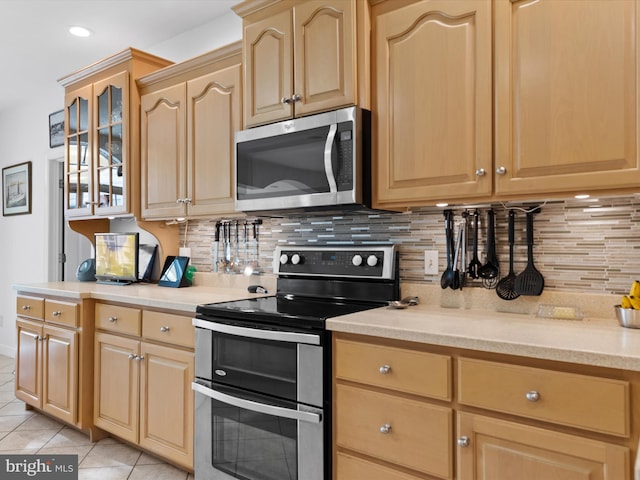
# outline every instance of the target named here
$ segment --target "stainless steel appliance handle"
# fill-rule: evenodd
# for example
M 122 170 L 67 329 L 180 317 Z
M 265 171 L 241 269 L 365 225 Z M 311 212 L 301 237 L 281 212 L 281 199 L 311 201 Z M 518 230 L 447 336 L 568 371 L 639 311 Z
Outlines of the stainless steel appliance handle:
M 264 404 L 240 398 L 210 389 L 196 382 L 192 382 L 192 389 L 196 392 L 200 393 L 208 397 L 230 405 L 252 411 L 266 414 L 274 416 L 313 423 L 321 423 L 321 415 L 315 413 L 296 410 Z
M 330 188 L 330 192 L 333 193 L 337 192 L 337 186 L 332 166 L 332 152 L 333 144 L 337 130 L 337 124 L 333 123 L 330 127 L 327 137 L 324 150 L 324 166 L 327 179 Z
M 320 337 L 319 335 L 282 331 L 265 330 L 218 323 L 210 321 L 195 318 L 191 321 L 194 326 L 217 332 L 246 337 L 251 338 L 269 340 L 292 343 L 298 343 L 314 345 L 320 345 Z

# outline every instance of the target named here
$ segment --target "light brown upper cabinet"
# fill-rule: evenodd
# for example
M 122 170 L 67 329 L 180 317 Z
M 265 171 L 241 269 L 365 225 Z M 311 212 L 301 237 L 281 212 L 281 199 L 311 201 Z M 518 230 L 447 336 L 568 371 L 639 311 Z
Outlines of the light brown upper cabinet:
M 357 79 L 368 80 L 366 60 L 368 55 L 368 6 L 364 0 L 318 0 L 296 1 L 248 0 L 234 7 L 234 11 L 243 18 L 243 55 L 245 96 L 244 101 L 244 126 L 253 126 L 355 104 L 366 106 L 368 89 L 363 81 L 360 89 Z
M 640 162 L 638 146 L 638 80 L 640 37 L 636 33 L 640 27 L 638 2 L 634 0 L 582 1 L 571 0 L 515 1 L 495 0 L 495 171 L 495 193 L 508 195 L 568 192 L 589 192 L 594 190 L 639 188 L 640 180 Z
M 165 60 L 130 48 L 64 77 L 58 81 L 65 87 L 65 212 L 68 219 L 84 219 L 111 216 L 137 215 L 139 211 L 139 96 L 134 79 L 170 64 Z
M 400 207 L 428 203 L 441 199 L 478 197 L 491 194 L 491 180 L 479 182 L 476 172 L 492 162 L 491 129 L 491 0 L 462 0 L 453 2 L 444 0 L 422 1 L 411 4 L 391 0 L 374 6 L 372 12 L 374 37 L 373 46 L 374 136 L 374 203 L 381 207 Z
M 455 202 L 559 196 L 598 191 L 611 193 L 637 190 L 640 179 L 640 159 L 638 153 L 638 61 L 640 37 L 633 35 L 639 25 L 640 14 L 637 1 L 543 0 L 478 0 L 449 2 L 438 0 L 376 2 L 372 9 L 374 114 L 375 205 L 379 207 L 410 207 L 444 201 Z
M 234 169 L 234 132 L 242 128 L 241 111 L 241 43 L 231 45 L 156 72 L 139 80 L 142 95 L 141 100 L 142 218 L 148 220 L 218 215 L 234 213 L 235 174 Z

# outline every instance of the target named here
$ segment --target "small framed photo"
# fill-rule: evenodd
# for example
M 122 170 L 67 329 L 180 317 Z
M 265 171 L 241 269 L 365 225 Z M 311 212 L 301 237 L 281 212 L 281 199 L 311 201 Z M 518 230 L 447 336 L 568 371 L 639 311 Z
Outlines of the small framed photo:
M 50 148 L 52 148 L 64 145 L 64 110 L 59 110 L 49 115 L 49 140 Z
M 32 183 L 31 176 L 31 161 L 3 168 L 2 172 L 3 216 L 26 214 L 31 214 L 31 208 Z

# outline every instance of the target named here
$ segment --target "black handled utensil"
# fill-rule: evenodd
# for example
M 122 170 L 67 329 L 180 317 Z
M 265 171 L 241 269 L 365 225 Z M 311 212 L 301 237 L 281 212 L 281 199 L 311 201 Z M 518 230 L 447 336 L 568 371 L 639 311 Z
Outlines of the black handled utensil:
M 533 254 L 533 214 L 539 212 L 539 208 L 533 210 L 526 213 L 526 231 L 528 255 L 528 262 L 525 270 L 516 277 L 514 286 L 516 291 L 521 295 L 536 296 L 540 295 L 544 288 L 544 278 L 534 265 Z
M 474 217 L 474 232 L 473 247 L 472 258 L 469 264 L 468 269 L 469 276 L 473 279 L 479 278 L 478 270 L 482 265 L 478 257 L 478 211 L 476 210 L 473 215 Z
M 493 279 L 499 276 L 499 263 L 497 257 L 495 245 L 495 227 L 494 212 L 491 208 L 488 213 L 488 218 L 486 256 L 486 262 L 483 266 L 479 268 L 478 273 L 479 277 L 486 279 Z
M 446 248 L 447 266 L 441 277 L 441 288 L 444 289 L 448 288 L 454 280 L 455 273 L 453 269 L 452 262 L 453 249 L 452 245 L 453 239 L 453 212 L 450 210 L 444 210 L 445 224 Z
M 509 210 L 508 229 L 509 253 L 509 270 L 508 275 L 501 279 L 496 286 L 496 292 L 499 297 L 504 300 L 512 300 L 517 298 L 521 295 L 514 289 L 514 284 L 516 276 L 513 267 L 514 232 L 515 217 L 515 213 L 513 210 Z

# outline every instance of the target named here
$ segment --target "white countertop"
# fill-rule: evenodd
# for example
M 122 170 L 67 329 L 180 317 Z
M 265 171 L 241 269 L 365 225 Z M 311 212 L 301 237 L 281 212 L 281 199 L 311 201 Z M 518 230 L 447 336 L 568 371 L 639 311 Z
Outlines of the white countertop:
M 476 309 L 448 308 L 426 304 L 402 309 L 384 307 L 327 320 L 327 326 L 330 330 L 460 348 L 597 366 L 640 371 L 640 330 L 620 327 L 615 319 L 601 319 L 593 318 L 582 320 L 542 319 L 530 314 L 507 313 Z
M 248 293 L 246 287 L 196 286 L 177 288 L 163 287 L 153 284 L 108 285 L 91 282 L 48 282 L 37 284 L 17 284 L 12 287 L 17 291 L 33 294 L 49 295 L 77 300 L 87 298 L 112 302 L 128 303 L 144 307 L 153 307 L 191 313 L 195 312 L 197 304 L 231 301 L 246 298 L 266 296 L 265 295 Z

